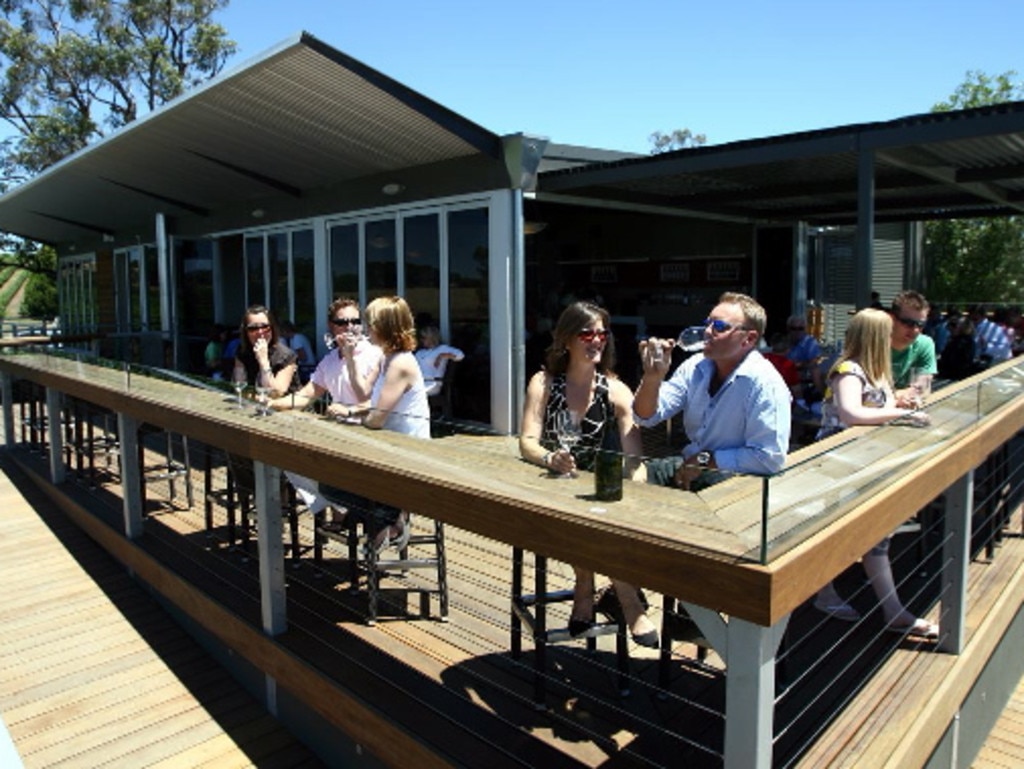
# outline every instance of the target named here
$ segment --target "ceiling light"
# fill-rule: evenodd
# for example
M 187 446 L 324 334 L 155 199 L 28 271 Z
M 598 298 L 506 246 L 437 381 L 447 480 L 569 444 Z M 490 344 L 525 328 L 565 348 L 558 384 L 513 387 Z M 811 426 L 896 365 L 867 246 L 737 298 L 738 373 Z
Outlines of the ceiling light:
M 386 195 L 391 196 L 397 195 L 405 190 L 405 186 L 399 183 L 393 182 L 384 185 L 381 189 L 381 192 Z

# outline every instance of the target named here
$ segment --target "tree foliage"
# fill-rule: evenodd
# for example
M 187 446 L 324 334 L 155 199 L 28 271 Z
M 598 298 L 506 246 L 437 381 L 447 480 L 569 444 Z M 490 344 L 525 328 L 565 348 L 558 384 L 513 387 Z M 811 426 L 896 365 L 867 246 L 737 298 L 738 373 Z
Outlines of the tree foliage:
M 3 119 L 17 132 L 0 147 L 4 188 L 30 177 L 109 132 L 123 126 L 221 71 L 236 47 L 221 26 L 212 22 L 212 13 L 227 6 L 229 0 L 0 0 L 3 17 L 0 21 L 0 102 Z
M 925 258 L 928 271 L 928 295 L 934 301 L 960 305 L 978 302 L 1020 304 L 1024 299 L 1024 216 L 929 221 L 925 226 Z M 993 77 L 977 71 L 968 71 L 965 80 L 946 101 L 937 103 L 933 108 L 934 112 L 973 108 L 1024 99 L 1024 85 L 1015 80 L 1017 72 L 1011 71 Z
M 705 144 L 707 140 L 705 134 L 695 134 L 688 128 L 674 130 L 667 134 L 657 131 L 649 135 L 648 139 L 652 146 L 651 154 L 659 154 L 685 148 L 699 147 Z

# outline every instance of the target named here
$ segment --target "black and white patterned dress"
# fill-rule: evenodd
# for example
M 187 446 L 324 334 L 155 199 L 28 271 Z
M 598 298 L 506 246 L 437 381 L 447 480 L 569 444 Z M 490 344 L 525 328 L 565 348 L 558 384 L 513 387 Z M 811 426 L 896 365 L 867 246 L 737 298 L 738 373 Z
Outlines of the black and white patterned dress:
M 598 373 L 596 379 L 594 397 L 587 410 L 581 419 L 581 438 L 571 451 L 577 467 L 586 471 L 592 470 L 596 453 L 600 446 L 604 424 L 610 420 L 614 423 L 614 408 L 610 400 L 608 381 L 606 375 Z M 545 449 L 553 451 L 559 448 L 557 433 L 555 427 L 555 413 L 568 408 L 565 392 L 566 379 L 564 374 L 553 377 L 544 416 L 544 424 L 541 444 Z

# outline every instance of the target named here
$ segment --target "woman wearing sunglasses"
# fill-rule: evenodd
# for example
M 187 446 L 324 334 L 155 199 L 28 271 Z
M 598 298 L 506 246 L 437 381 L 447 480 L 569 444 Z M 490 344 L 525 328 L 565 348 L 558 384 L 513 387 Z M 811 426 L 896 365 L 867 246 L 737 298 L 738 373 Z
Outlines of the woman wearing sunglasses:
M 271 312 L 263 305 L 251 305 L 243 314 L 239 332 L 240 340 L 234 363 L 233 381 L 244 381 L 250 386 L 266 386 L 272 398 L 282 395 L 292 389 L 297 366 L 296 353 L 281 341 L 277 324 Z
M 614 375 L 614 342 L 609 330 L 610 318 L 605 310 L 589 303 L 575 302 L 563 311 L 553 332 L 553 341 L 546 353 L 545 368 L 532 377 L 527 388 L 519 450 L 524 459 L 559 474 L 592 469 L 605 424 L 610 422 L 618 427 L 630 477 L 642 476 L 640 433 L 632 419 L 632 395 L 629 388 Z M 650 648 L 658 647 L 658 632 L 646 614 L 636 589 L 622 581 L 612 580 L 615 594 L 634 641 Z M 593 572 L 574 566 L 575 584 L 569 631 L 573 637 L 581 636 L 594 626 L 595 592 Z M 560 448 L 556 428 L 556 413 L 570 411 L 580 414 L 580 439 L 571 450 Z

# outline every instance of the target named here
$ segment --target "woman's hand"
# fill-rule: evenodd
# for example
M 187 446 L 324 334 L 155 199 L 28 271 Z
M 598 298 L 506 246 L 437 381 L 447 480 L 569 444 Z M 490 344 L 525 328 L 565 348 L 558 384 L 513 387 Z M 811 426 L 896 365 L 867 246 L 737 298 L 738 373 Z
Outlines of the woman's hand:
M 266 369 L 270 367 L 269 360 L 269 347 L 266 339 L 260 338 L 253 343 L 253 351 L 257 361 L 259 364 L 261 369 Z
M 547 467 L 551 471 L 562 475 L 576 472 L 576 463 L 574 458 L 568 450 L 562 449 L 558 449 L 548 455 Z

